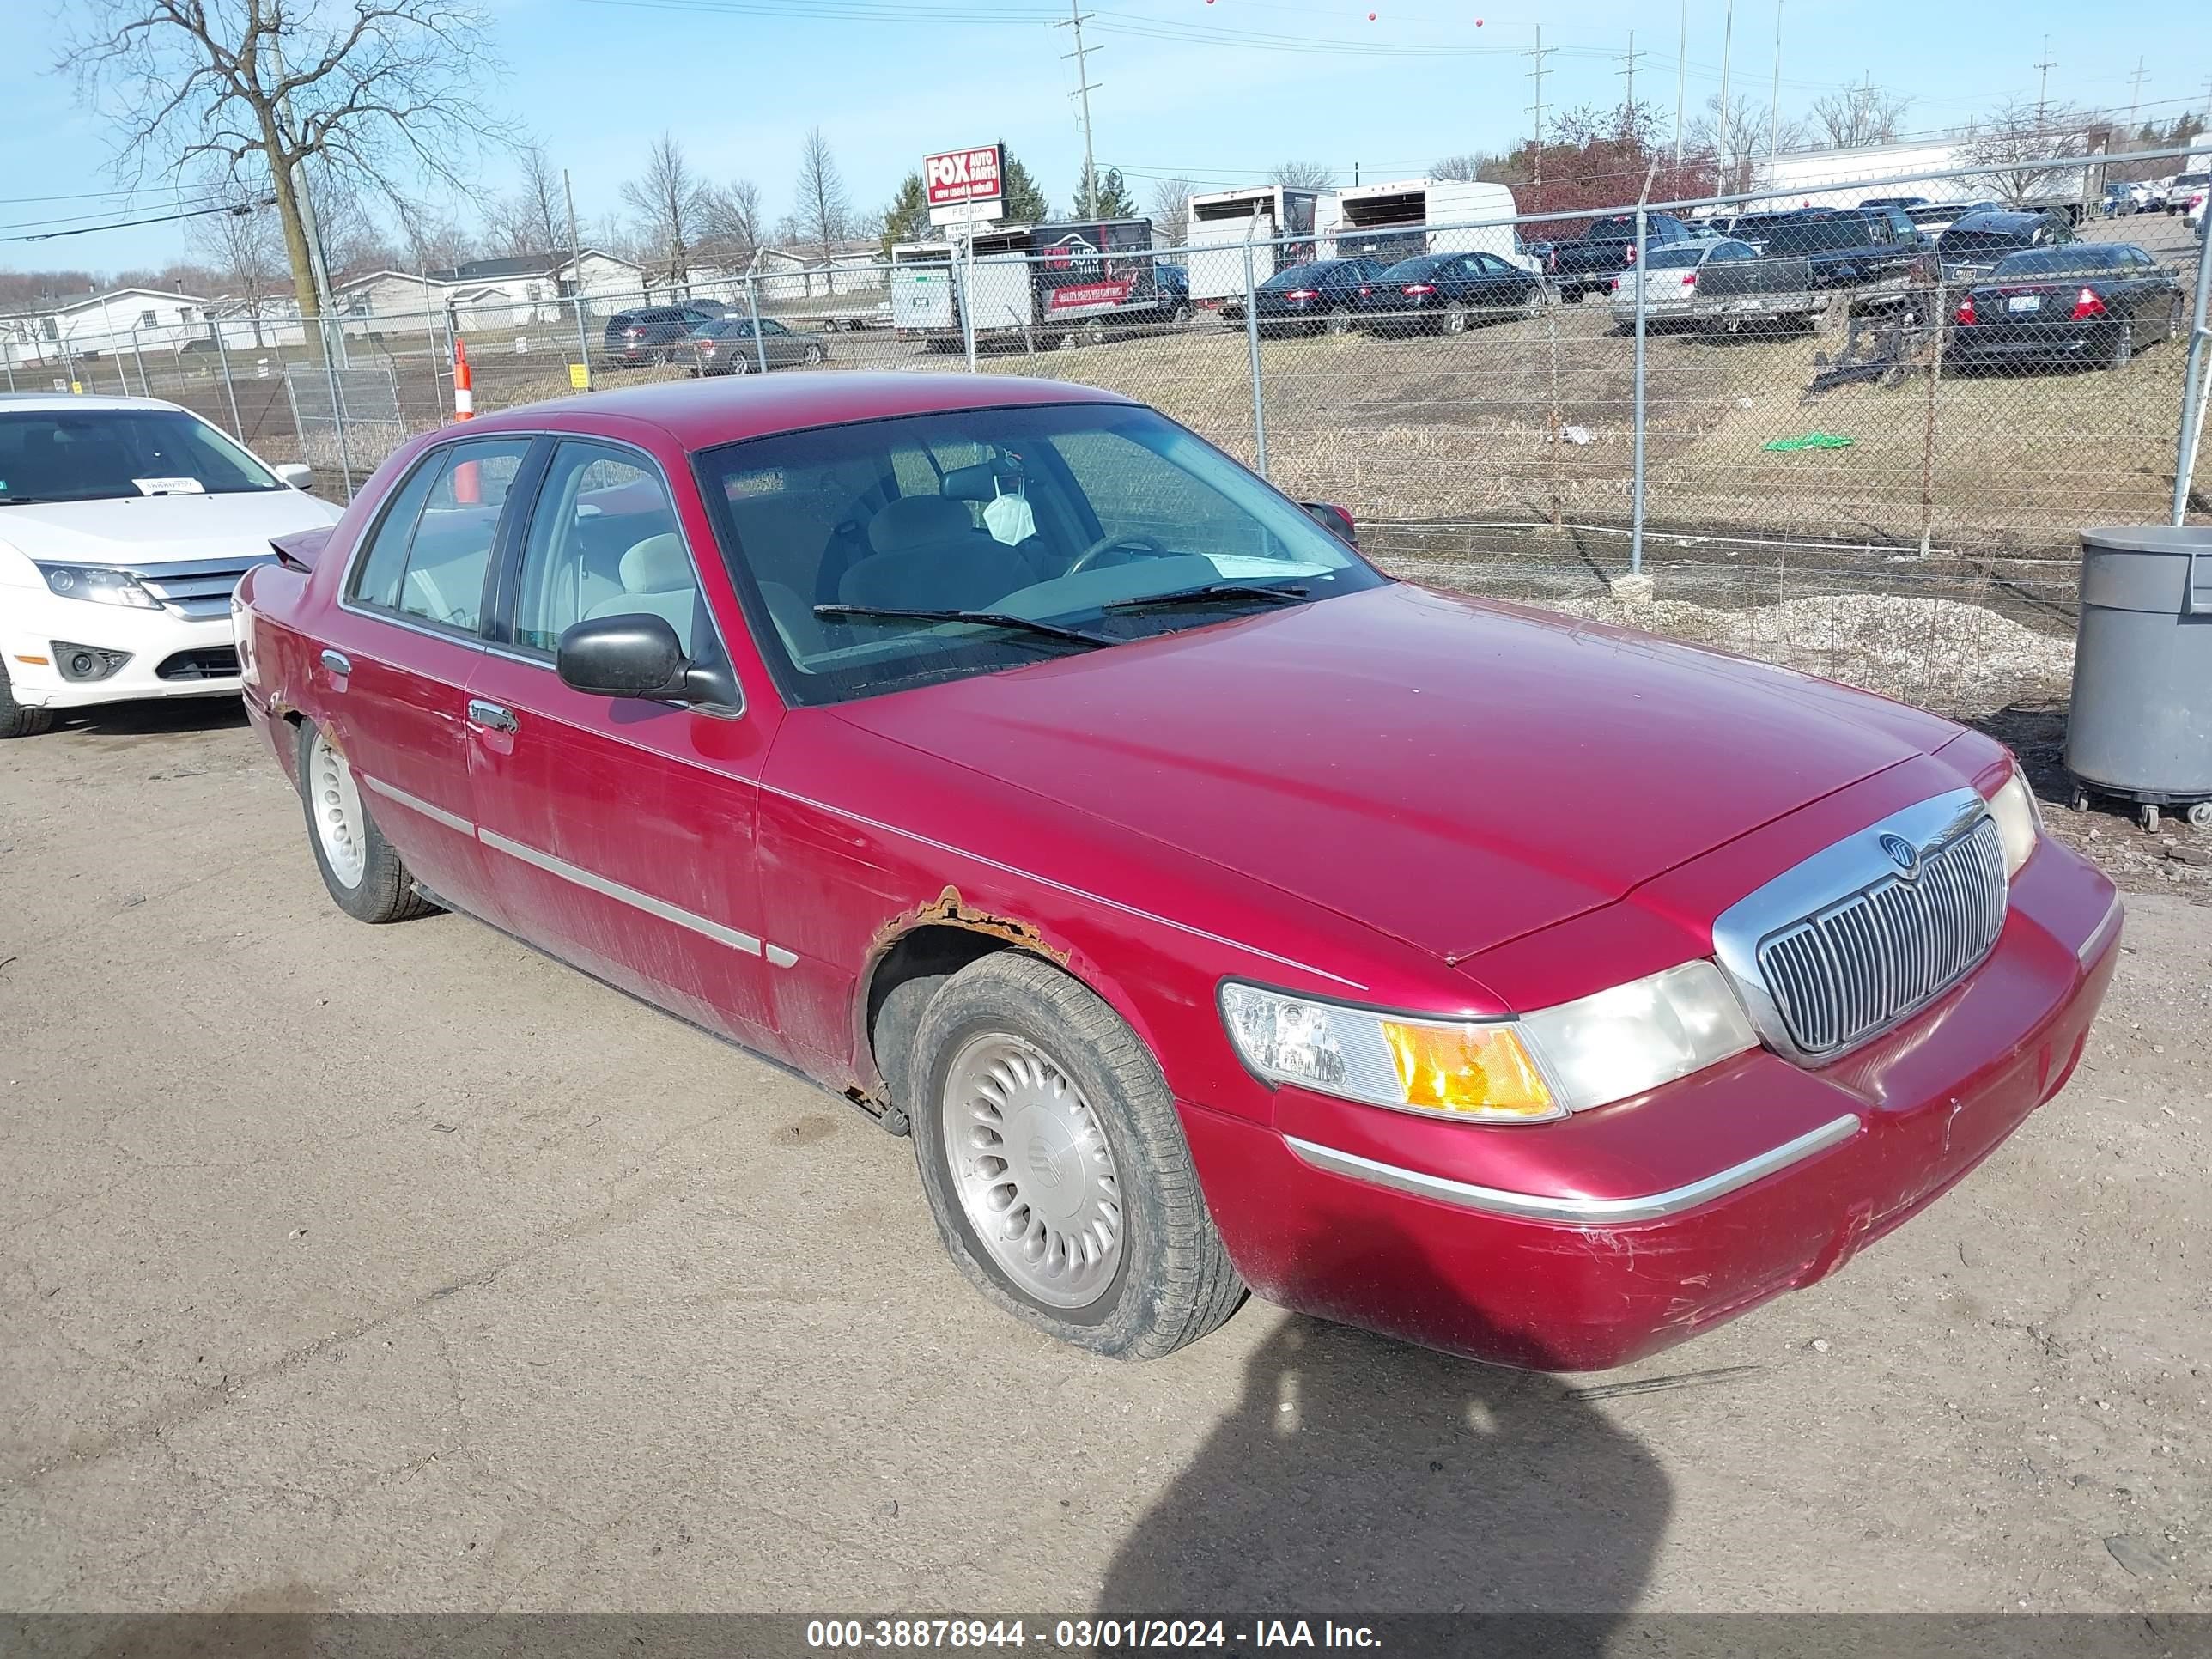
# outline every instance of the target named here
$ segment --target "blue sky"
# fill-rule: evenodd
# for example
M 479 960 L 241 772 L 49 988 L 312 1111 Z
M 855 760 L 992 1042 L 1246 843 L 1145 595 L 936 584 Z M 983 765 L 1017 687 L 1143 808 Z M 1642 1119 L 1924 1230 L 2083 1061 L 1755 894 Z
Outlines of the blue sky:
M 709 179 L 753 179 L 774 215 L 788 206 L 800 136 L 817 124 L 830 140 L 857 207 L 879 206 L 924 152 L 1003 137 L 1060 203 L 1072 193 L 1082 155 L 1069 38 L 1054 0 L 489 0 L 505 73 L 486 95 L 509 130 L 535 132 L 574 174 L 580 216 L 598 222 L 661 130 L 673 131 Z M 1674 108 L 1679 6 L 1595 0 L 1549 9 L 1398 0 L 1102 0 L 1091 12 L 1092 107 L 1100 164 L 1125 167 L 1141 204 L 1152 173 L 1239 183 L 1291 156 L 1372 179 L 1418 174 L 1439 155 L 1509 147 L 1529 125 L 1529 50 L 1543 26 L 1547 105 L 1618 102 L 1631 30 L 1636 38 L 1639 100 Z M 2047 31 L 2051 98 L 2125 110 L 2140 58 L 2144 114 L 2166 117 L 2205 100 L 2212 65 L 2212 6 L 2161 8 L 2133 33 L 2099 9 L 2050 0 L 2017 0 L 2002 12 L 1910 0 L 1784 0 L 1782 98 L 1785 115 L 1862 75 L 1913 99 L 1909 128 L 1948 127 L 2013 95 L 2034 96 Z M 58 17 L 16 0 L 0 80 L 0 236 L 33 221 L 104 213 L 143 217 L 169 199 L 159 189 L 125 201 L 106 170 L 108 131 L 50 67 L 60 41 Z M 184 252 L 173 225 L 0 247 L 1 268 L 155 264 Z M 1735 8 L 1731 87 L 1764 104 L 1774 69 L 1774 0 L 1741 0 Z M 1718 88 L 1724 0 L 1690 0 L 1687 88 L 1693 109 Z M 496 160 L 483 173 L 488 191 L 507 183 Z

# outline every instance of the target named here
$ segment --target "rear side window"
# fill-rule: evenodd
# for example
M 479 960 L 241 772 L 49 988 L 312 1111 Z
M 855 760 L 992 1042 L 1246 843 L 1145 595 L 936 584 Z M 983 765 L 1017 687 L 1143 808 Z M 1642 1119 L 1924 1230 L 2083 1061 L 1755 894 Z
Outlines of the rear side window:
M 480 629 L 484 580 L 507 491 L 531 446 L 529 439 L 486 440 L 450 445 L 426 458 L 393 499 L 356 571 L 352 595 L 358 602 L 471 634 Z

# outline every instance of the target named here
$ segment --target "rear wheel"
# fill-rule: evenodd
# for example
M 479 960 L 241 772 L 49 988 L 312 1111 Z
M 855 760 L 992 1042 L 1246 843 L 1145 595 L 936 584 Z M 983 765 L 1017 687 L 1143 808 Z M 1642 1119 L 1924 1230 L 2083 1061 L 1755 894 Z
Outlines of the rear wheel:
M 298 770 L 310 839 L 316 862 L 331 898 L 345 914 L 368 923 L 386 923 L 430 914 L 435 908 L 416 894 L 406 866 L 371 818 L 346 756 L 313 722 L 301 722 L 298 740 Z
M 1348 308 L 1339 307 L 1329 311 L 1324 319 L 1323 326 L 1325 332 L 1332 336 L 1341 336 L 1350 333 L 1353 325 L 1352 314 Z
M 821 365 L 826 359 L 826 355 L 823 348 L 817 345 L 810 345 L 804 351 L 802 360 L 805 365 L 811 368 Z
M 12 693 L 12 684 L 3 663 L 0 663 L 0 740 L 39 735 L 52 728 L 53 712 L 46 708 L 26 706 L 16 702 Z
M 2184 330 L 2184 304 L 2181 297 L 2178 293 L 2171 300 L 2166 322 L 2165 338 L 2170 342 L 2180 337 Z
M 1442 331 L 1448 335 L 1456 335 L 1465 332 L 1469 324 L 1468 313 L 1463 307 L 1454 305 L 1447 307 L 1443 313 L 1441 322 Z
M 2124 368 L 2131 361 L 2134 351 L 2131 323 L 2124 320 L 2114 332 L 2106 358 L 2106 368 L 2115 370 Z
M 947 1250 L 969 1279 L 994 1304 L 1061 1340 L 1109 1357 L 1137 1360 L 1161 1356 L 1208 1333 L 1232 1314 L 1245 1293 L 1207 1212 L 1167 1085 L 1141 1042 L 1103 1000 L 1067 975 L 1035 957 L 1006 952 L 970 964 L 942 985 L 922 1014 L 914 1048 L 919 1097 L 913 1135 L 922 1182 Z

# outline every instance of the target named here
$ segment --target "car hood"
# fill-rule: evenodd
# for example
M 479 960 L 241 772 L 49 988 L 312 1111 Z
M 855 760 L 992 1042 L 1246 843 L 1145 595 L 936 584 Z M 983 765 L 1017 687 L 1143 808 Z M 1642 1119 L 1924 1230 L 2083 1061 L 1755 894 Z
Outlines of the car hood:
M 840 706 L 842 718 L 937 759 L 1057 800 L 1121 831 L 1177 847 L 1454 961 L 1622 896 L 1642 882 L 1820 797 L 1948 742 L 1959 729 L 1937 717 L 1790 672 L 1556 615 L 1395 583 L 1367 592 L 1277 610 L 1109 650 Z
M 139 566 L 269 553 L 271 536 L 336 523 L 341 515 L 336 506 L 292 489 L 252 493 L 167 495 L 0 506 L 0 540 L 36 561 Z

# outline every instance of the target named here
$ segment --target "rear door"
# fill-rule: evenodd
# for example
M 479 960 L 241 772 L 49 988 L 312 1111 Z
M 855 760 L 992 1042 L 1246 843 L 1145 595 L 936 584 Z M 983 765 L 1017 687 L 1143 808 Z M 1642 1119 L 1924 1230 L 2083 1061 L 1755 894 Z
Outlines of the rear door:
M 477 829 L 511 931 L 594 975 L 753 1048 L 776 1054 L 768 981 L 792 957 L 761 936 L 755 838 L 757 779 L 769 721 L 741 710 L 585 695 L 559 679 L 553 658 L 562 629 L 585 618 L 639 613 L 667 619 L 696 662 L 728 665 L 730 654 L 700 584 L 694 552 L 714 546 L 697 507 L 679 513 L 671 482 L 647 452 L 606 441 L 563 436 L 552 447 L 523 532 L 515 536 L 499 587 L 493 639 L 469 685 L 464 738 L 472 778 Z
M 322 723 L 345 752 L 374 819 L 421 881 L 447 900 L 495 921 L 501 918 L 471 826 L 471 787 L 464 726 L 466 684 L 482 656 L 482 628 L 493 548 L 533 441 L 526 437 L 464 441 L 430 449 L 395 490 L 353 559 L 311 670 Z

